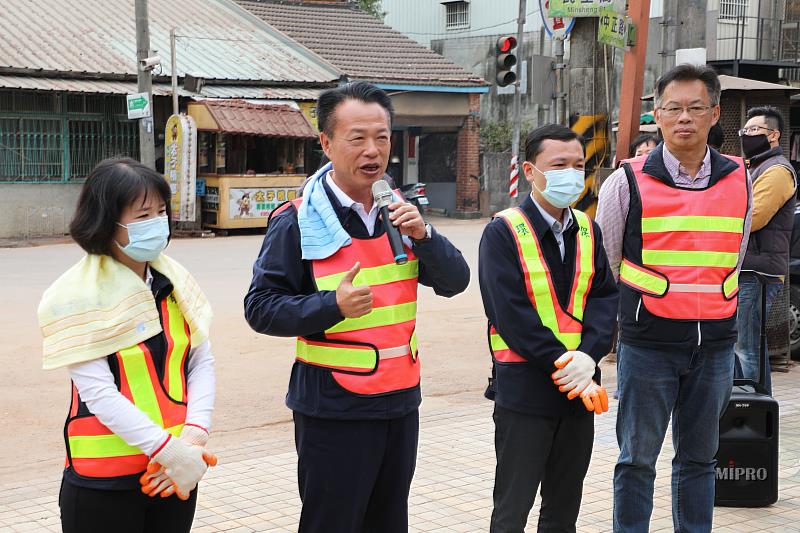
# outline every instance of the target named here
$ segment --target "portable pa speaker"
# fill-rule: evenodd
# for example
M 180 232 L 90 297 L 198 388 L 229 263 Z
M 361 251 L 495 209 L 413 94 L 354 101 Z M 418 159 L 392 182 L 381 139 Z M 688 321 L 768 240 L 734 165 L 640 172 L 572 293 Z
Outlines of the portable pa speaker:
M 735 386 L 728 406 L 720 421 L 720 441 L 717 455 L 715 505 L 735 507 L 761 507 L 771 505 L 778 500 L 778 403 L 768 395 L 758 393 L 746 386 Z
M 764 286 L 768 276 L 755 271 L 742 271 L 740 275 L 753 275 L 761 285 L 761 319 L 759 361 L 760 365 L 759 380 L 755 382 L 748 379 L 735 379 L 731 397 L 727 407 L 720 420 L 719 446 L 716 459 L 715 505 L 731 507 L 764 507 L 775 503 L 778 498 L 778 457 L 779 413 L 778 403 L 766 392 L 766 322 L 767 310 Z

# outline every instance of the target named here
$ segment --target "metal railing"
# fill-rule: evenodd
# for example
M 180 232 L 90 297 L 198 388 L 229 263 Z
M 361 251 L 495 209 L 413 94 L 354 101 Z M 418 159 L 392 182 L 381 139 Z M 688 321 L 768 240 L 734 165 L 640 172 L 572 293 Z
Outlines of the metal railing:
M 797 22 L 788 22 L 783 19 L 726 14 L 718 16 L 717 23 L 717 49 L 716 56 L 717 60 L 740 60 L 790 62 L 797 62 L 800 58 L 800 35 Z

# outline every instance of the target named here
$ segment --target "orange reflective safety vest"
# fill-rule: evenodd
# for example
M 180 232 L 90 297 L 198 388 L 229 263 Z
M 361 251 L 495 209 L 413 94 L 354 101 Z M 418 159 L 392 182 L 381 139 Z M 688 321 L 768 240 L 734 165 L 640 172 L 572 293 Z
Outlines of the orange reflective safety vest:
M 165 357 L 160 362 L 154 358 L 148 346 L 152 339 L 119 351 L 109 357 L 109 364 L 120 392 L 155 423 L 178 437 L 185 423 L 187 394 L 186 379 L 187 358 L 191 345 L 190 330 L 172 294 L 160 301 L 161 320 L 166 344 Z M 66 464 L 78 475 L 93 478 L 111 478 L 141 474 L 145 471 L 150 458 L 138 448 L 128 444 L 99 421 L 85 406 L 80 399 L 77 389 L 73 384 L 70 412 L 65 425 L 65 434 L 67 454 Z
M 633 172 L 641 204 L 641 246 L 628 246 L 626 250 L 641 249 L 641 257 L 624 256 L 620 267 L 620 282 L 642 294 L 642 301 L 649 313 L 662 318 L 680 320 L 715 320 L 731 318 L 736 312 L 738 288 L 738 264 L 748 201 L 746 170 L 740 158 L 728 158 L 739 164 L 737 168 L 706 189 L 690 189 L 673 187 L 642 171 L 646 158 L 638 158 L 626 161 Z
M 572 209 L 573 218 L 578 225 L 575 268 L 569 302 L 566 310 L 559 303 L 549 268 L 542 252 L 540 244 L 530 221 L 520 208 L 510 208 L 495 215 L 502 218 L 510 229 L 515 241 L 529 299 L 539 315 L 543 325 L 552 331 L 556 338 L 569 350 L 577 349 L 581 341 L 583 315 L 588 294 L 594 275 L 594 236 L 592 223 L 586 213 Z M 527 360 L 510 349 L 490 322 L 489 327 L 490 347 L 494 361 L 501 363 L 526 363 Z
M 390 393 L 416 387 L 420 381 L 420 366 L 417 356 L 417 345 L 415 329 L 416 319 L 418 276 L 418 260 L 407 246 L 408 263 L 401 265 L 395 263 L 387 234 L 368 239 L 351 238 L 352 242 L 327 258 L 310 262 L 317 291 L 335 291 L 341 280 L 357 261 L 361 263 L 361 268 L 353 283 L 357 286 L 370 286 L 373 297 L 373 310 L 360 318 L 346 318 L 314 338 L 298 337 L 296 345 L 296 360 L 302 363 L 331 369 L 334 380 L 349 392 L 362 395 L 374 395 Z M 297 208 L 302 199 L 292 201 Z

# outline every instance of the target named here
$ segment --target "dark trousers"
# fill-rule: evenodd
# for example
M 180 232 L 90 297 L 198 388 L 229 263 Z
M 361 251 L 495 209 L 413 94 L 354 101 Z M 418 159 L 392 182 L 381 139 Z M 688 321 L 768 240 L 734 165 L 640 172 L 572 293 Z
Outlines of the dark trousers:
M 538 532 L 574 532 L 581 501 L 583 481 L 590 462 L 594 433 L 593 415 L 566 415 L 559 417 L 546 417 L 519 413 L 495 405 L 493 417 L 495 424 L 495 444 L 497 463 L 494 491 L 494 508 L 491 519 L 491 533 L 523 533 L 540 483 L 542 500 L 538 525 Z
M 192 491 L 190 498 L 184 502 L 174 495 L 167 498 L 155 497 L 151 498 L 137 489 L 129 490 L 100 490 L 81 487 L 62 480 L 59 502 L 63 533 L 154 533 L 188 533 L 191 529 L 196 506 L 197 490 Z
M 294 412 L 295 436 L 298 459 L 298 480 L 300 496 L 303 504 L 299 528 L 299 533 L 401 533 L 408 531 L 408 495 L 416 464 L 419 419 L 417 410 L 403 417 L 387 420 L 336 420 L 316 418 Z

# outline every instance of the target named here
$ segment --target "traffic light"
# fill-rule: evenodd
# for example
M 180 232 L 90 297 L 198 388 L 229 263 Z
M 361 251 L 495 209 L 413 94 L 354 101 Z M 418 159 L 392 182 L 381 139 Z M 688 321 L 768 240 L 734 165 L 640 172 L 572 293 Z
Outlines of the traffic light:
M 512 51 L 516 48 L 517 44 L 516 38 L 512 36 L 499 37 L 496 44 L 496 80 L 499 87 L 505 87 L 515 82 L 517 78 L 516 74 L 511 69 L 517 62 L 517 57 Z

